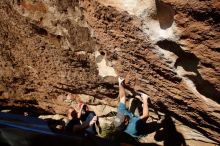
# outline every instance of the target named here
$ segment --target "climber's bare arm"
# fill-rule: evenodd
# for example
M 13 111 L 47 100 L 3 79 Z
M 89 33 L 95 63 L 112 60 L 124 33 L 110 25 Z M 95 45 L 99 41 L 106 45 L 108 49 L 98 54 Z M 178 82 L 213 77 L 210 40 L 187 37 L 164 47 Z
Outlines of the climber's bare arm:
M 125 104 L 126 99 L 125 90 L 124 86 L 123 85 L 124 79 L 123 79 L 119 77 L 118 79 L 119 83 L 119 92 L 120 102 Z
M 147 120 L 149 116 L 149 112 L 148 103 L 149 96 L 143 93 L 142 92 L 141 96 L 143 100 L 143 115 L 139 118 L 146 121 Z

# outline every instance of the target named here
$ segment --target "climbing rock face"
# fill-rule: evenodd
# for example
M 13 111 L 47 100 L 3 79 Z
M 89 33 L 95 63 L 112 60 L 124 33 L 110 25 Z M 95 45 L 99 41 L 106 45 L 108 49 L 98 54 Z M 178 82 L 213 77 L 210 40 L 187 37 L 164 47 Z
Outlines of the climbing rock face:
M 150 106 L 152 115 L 158 112 L 172 117 L 176 123 L 177 129 L 182 134 L 188 145 L 217 145 L 220 141 L 220 59 L 220 27 L 219 23 L 220 13 L 220 2 L 216 0 L 197 0 L 191 1 L 177 0 L 58 0 L 1 0 L 0 5 L 0 96 L 1 109 L 18 109 L 39 115 L 51 113 L 62 114 L 71 106 L 77 107 L 77 102 L 84 102 L 90 104 L 92 109 L 101 115 L 116 109 L 118 97 L 117 75 L 124 76 L 127 87 L 127 93 L 133 96 L 138 89 L 152 97 Z M 155 138 L 150 134 L 147 138 L 148 142 Z M 164 141 L 164 145 L 170 144 Z

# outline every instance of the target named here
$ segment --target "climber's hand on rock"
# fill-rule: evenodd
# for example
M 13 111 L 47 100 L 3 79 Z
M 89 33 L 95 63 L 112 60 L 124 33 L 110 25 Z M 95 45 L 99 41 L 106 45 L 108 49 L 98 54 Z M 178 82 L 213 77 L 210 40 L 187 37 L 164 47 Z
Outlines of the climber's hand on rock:
M 90 121 L 89 126 L 90 126 L 94 125 L 97 121 L 98 117 L 97 119 L 97 116 L 94 116 L 92 120 Z
M 140 93 L 142 98 L 143 102 L 146 101 L 148 101 L 149 97 L 148 95 L 144 93 Z
M 125 80 L 124 78 L 120 77 L 118 77 L 118 79 L 119 85 L 123 85 Z

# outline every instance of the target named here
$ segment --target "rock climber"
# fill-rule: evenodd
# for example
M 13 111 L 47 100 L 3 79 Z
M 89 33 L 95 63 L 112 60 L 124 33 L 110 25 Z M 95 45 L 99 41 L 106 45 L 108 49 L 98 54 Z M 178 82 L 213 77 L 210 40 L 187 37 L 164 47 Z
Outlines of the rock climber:
M 74 108 L 70 108 L 67 113 L 67 119 L 68 121 L 65 127 L 65 131 L 68 133 L 71 133 L 81 135 L 85 135 L 83 136 L 90 134 L 96 134 L 96 132 L 94 128 L 94 126 L 97 121 L 97 116 L 94 114 L 88 114 L 88 115 L 82 123 L 80 121 L 81 117 L 79 117 L 79 115 L 81 116 L 82 114 L 77 114 L 76 110 Z M 87 105 L 82 105 L 80 111 L 78 112 L 82 112 L 84 107 Z M 85 113 L 87 112 L 83 113 L 84 114 L 87 114 Z
M 143 114 L 140 116 L 136 116 L 130 111 L 126 109 L 126 104 L 125 106 L 126 98 L 126 97 L 124 85 L 124 79 L 123 79 L 119 77 L 118 82 L 119 80 L 119 93 L 120 101 L 118 106 L 116 118 L 115 117 L 114 124 L 115 126 L 118 131 L 122 131 L 128 134 L 133 137 L 138 137 L 140 132 L 138 130 L 142 128 L 138 128 L 140 123 L 145 123 L 149 116 L 148 104 L 148 100 L 149 96 L 143 93 L 140 93 L 142 99 L 143 105 Z
M 82 123 L 82 124 L 87 123 L 93 119 L 95 117 L 97 117 L 94 111 L 90 111 L 87 105 L 86 105 L 82 103 L 80 103 L 80 109 L 78 113 L 78 117 Z M 97 133 L 95 125 L 96 124 L 98 128 L 99 129 L 97 130 L 101 130 L 99 123 L 98 118 L 96 118 L 96 123 L 86 129 L 85 130 L 86 134 L 92 135 L 96 135 Z M 100 132 L 102 131 L 100 131 L 98 131 Z

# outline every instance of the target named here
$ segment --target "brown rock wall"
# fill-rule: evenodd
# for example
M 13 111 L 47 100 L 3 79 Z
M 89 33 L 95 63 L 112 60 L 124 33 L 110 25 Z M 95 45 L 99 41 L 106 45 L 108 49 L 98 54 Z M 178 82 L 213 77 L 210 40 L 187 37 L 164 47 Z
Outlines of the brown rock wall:
M 90 95 L 95 97 L 89 104 L 107 104 L 111 106 L 116 106 L 117 98 L 117 79 L 113 71 L 126 78 L 128 89 L 133 93 L 137 90 L 141 90 L 151 96 L 151 108 L 168 114 L 188 126 L 199 131 L 207 137 L 219 143 L 220 122 L 219 115 L 220 82 L 219 37 L 219 1 L 178 1 L 172 0 L 154 1 L 156 10 L 148 17 L 145 11 L 141 14 L 131 13 L 115 1 L 108 2 L 99 0 L 91 0 L 38 1 L 34 2 L 29 0 L 17 1 L 0 1 L 0 70 L 0 96 L 1 110 L 13 106 L 25 108 L 42 108 L 45 112 L 62 113 L 71 105 L 63 102 L 58 98 L 69 93 Z M 155 26 L 150 23 L 155 22 L 161 29 L 154 29 L 162 38 L 152 39 L 148 32 Z M 177 31 L 173 32 L 174 38 L 163 38 L 165 33 L 175 26 Z

